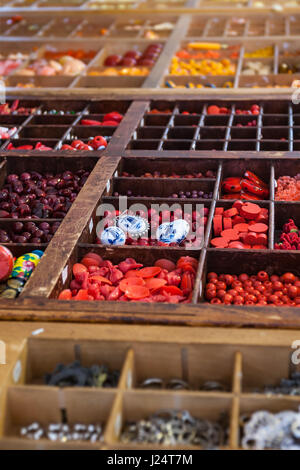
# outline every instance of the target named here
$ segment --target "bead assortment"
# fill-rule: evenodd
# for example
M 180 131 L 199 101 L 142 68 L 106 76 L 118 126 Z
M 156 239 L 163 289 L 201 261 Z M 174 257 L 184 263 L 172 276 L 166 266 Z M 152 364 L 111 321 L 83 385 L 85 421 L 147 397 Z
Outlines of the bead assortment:
M 239 275 L 221 274 L 219 275 L 213 272 L 207 273 L 207 280 L 205 297 L 211 304 L 238 305 L 257 305 L 264 306 L 271 305 L 279 307 L 285 305 L 293 307 L 299 307 L 300 303 L 300 284 L 299 277 L 291 273 L 286 273 L 281 276 L 275 275 L 270 276 L 264 271 L 260 271 L 255 275 L 249 276 L 246 272 Z
M 204 231 L 206 227 L 208 219 L 209 209 L 205 207 L 200 210 L 193 210 L 192 213 L 185 212 L 179 207 L 174 210 L 165 210 L 160 212 L 153 208 L 148 210 L 148 212 L 138 211 L 138 215 L 131 214 L 134 218 L 134 224 L 141 219 L 145 223 L 142 223 L 142 230 L 137 233 L 123 226 L 120 231 L 115 225 L 119 217 L 119 211 L 106 211 L 105 216 L 105 223 L 103 232 L 97 234 L 96 244 L 110 245 L 151 246 L 186 247 L 191 246 L 198 247 L 203 241 Z M 160 233 L 165 225 L 169 229 L 171 224 L 175 222 L 179 224 L 178 230 L 175 230 L 172 236 L 172 240 L 164 241 L 160 238 Z M 184 231 L 182 240 L 178 235 Z M 131 211 L 127 212 L 130 216 Z
M 84 387 L 113 388 L 117 387 L 120 375 L 119 371 L 110 371 L 106 365 L 93 365 L 90 367 L 84 367 L 78 360 L 68 365 L 61 364 L 57 364 L 53 372 L 45 374 L 45 384 L 49 386 L 68 387 Z
M 175 151 L 249 151 L 257 152 L 274 151 L 295 151 L 300 149 L 298 137 L 298 114 L 297 105 L 288 107 L 287 103 L 279 103 L 278 108 L 269 105 L 268 101 L 248 102 L 244 103 L 223 101 L 221 104 L 213 100 L 194 101 L 192 105 L 181 100 L 172 106 L 156 101 L 152 101 L 150 109 L 145 110 L 144 115 L 132 137 L 127 147 L 128 150 Z
M 51 423 L 45 427 L 38 422 L 34 422 L 29 425 L 20 429 L 20 437 L 37 441 L 41 439 L 47 439 L 54 442 L 61 442 L 63 443 L 75 441 L 88 441 L 93 443 L 102 441 L 102 434 L 103 432 L 101 424 L 73 424 L 73 425 L 57 423 Z
M 121 436 L 121 442 L 130 444 L 137 443 L 159 444 L 164 446 L 185 445 L 191 445 L 200 446 L 207 449 L 212 449 L 222 445 L 225 441 L 226 437 L 226 431 L 222 425 L 217 422 L 196 418 L 190 414 L 187 410 L 180 411 L 172 410 L 162 410 L 145 419 L 135 422 L 126 423 Z
M 50 100 L 47 105 L 37 100 L 32 102 L 34 106 L 28 106 L 26 101 L 17 100 L 0 105 L 0 147 L 6 151 L 29 151 L 34 150 L 38 152 L 45 151 L 103 151 L 109 143 L 115 131 L 122 121 L 128 105 L 119 110 L 117 102 L 115 109 L 100 102 L 88 103 L 90 102 L 74 103 L 74 109 L 70 108 L 68 102 L 56 102 L 53 107 Z
M 280 250 L 300 250 L 300 232 L 293 219 L 291 219 L 283 226 L 283 230 L 281 235 L 280 236 L 278 243 L 275 243 L 275 249 Z
M 300 416 L 299 412 L 288 410 L 277 413 L 273 413 L 266 411 L 259 411 L 252 414 L 249 420 L 245 425 L 243 431 L 242 445 L 243 449 L 262 450 L 267 449 L 290 450 L 300 450 L 299 440 L 300 434 Z
M 73 269 L 74 279 L 70 282 L 70 289 L 64 289 L 59 295 L 60 300 L 116 301 L 133 302 L 141 301 L 151 303 L 156 302 L 181 303 L 179 302 L 190 303 L 198 265 L 197 259 L 188 256 L 180 257 L 176 264 L 169 259 L 158 259 L 153 266 L 146 266 L 132 258 L 127 258 L 116 266 L 109 260 L 104 260 L 98 255 L 94 253 L 87 253 L 80 263 L 74 264 Z

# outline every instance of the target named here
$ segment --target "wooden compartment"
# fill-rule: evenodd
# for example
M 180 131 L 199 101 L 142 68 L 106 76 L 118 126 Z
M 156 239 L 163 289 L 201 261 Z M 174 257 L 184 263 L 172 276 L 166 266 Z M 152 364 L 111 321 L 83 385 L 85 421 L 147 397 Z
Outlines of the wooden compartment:
M 147 199 L 137 198 L 136 200 L 128 199 L 128 209 L 133 212 L 136 210 L 142 210 L 146 213 L 148 209 L 153 208 L 159 213 L 165 210 L 169 210 L 173 212 L 180 209 L 192 228 L 187 239 L 179 244 L 171 245 L 171 249 L 179 250 L 188 246 L 196 250 L 203 246 L 207 225 L 204 225 L 199 219 L 197 222 L 197 238 L 195 234 L 195 229 L 187 216 L 194 211 L 202 215 L 204 207 L 209 213 L 210 209 L 210 201 L 200 200 L 196 203 L 191 200 L 185 199 L 185 203 L 179 200 L 161 199 Z M 98 246 L 101 243 L 101 234 L 104 226 L 106 218 L 99 215 L 96 212 L 85 227 L 79 240 L 80 243 Z M 117 198 L 103 197 L 102 202 L 108 210 L 119 210 L 124 208 Z M 125 245 L 129 245 L 133 247 L 144 246 L 144 249 L 154 249 L 159 251 L 162 248 L 157 244 L 139 244 L 137 240 L 135 242 L 127 237 Z M 155 241 L 157 224 L 151 224 L 151 219 L 148 217 L 149 225 L 149 231 L 143 235 L 143 239 L 148 238 Z M 165 223 L 169 220 L 164 219 Z
M 132 198 L 138 197 L 159 198 L 167 198 L 171 199 L 173 193 L 178 193 L 178 191 L 189 191 L 196 190 L 203 191 L 206 193 L 213 194 L 215 186 L 214 185 L 214 181 L 210 181 L 206 179 L 202 181 L 195 181 L 191 180 L 187 181 L 173 179 L 173 180 L 166 181 L 163 179 L 154 179 L 154 181 L 135 178 L 115 178 L 113 181 L 113 187 L 112 191 L 119 193 L 120 196 L 127 196 L 127 190 L 131 191 L 132 195 L 129 196 Z M 173 198 L 174 203 L 179 201 L 181 199 Z M 212 198 L 204 198 L 208 200 Z
M 122 159 L 115 175 L 117 177 L 125 177 L 124 172 L 128 173 L 133 177 L 137 178 L 147 173 L 160 172 L 160 178 L 164 175 L 170 176 L 173 172 L 185 179 L 190 179 L 184 176 L 188 174 L 196 174 L 200 173 L 204 176 L 207 171 L 213 172 L 214 177 L 216 177 L 218 170 L 218 163 L 216 160 L 208 159 L 203 160 L 199 159 L 193 159 L 188 162 L 184 158 L 180 159 L 176 159 L 176 168 L 170 167 L 170 163 L 168 159 L 160 158 L 155 158 L 155 164 L 153 158 L 132 158 Z M 154 179 L 149 178 L 151 182 Z M 199 177 L 198 179 L 204 179 Z
M 266 234 L 268 237 L 268 243 L 265 247 L 266 251 L 268 247 L 270 248 L 272 247 L 273 237 L 273 231 L 274 229 L 272 216 L 273 214 L 273 209 L 272 204 L 262 201 L 252 201 L 261 207 L 263 209 L 267 209 L 269 212 L 269 228 L 267 233 Z M 216 209 L 218 207 L 223 207 L 225 211 L 231 208 L 232 208 L 234 200 L 233 201 L 229 201 L 225 200 L 227 201 L 217 201 L 216 205 Z M 213 230 L 213 226 L 209 226 L 211 227 L 207 230 L 210 234 L 209 243 L 208 242 L 208 247 L 213 248 L 213 247 L 210 243 L 211 239 L 216 237 Z M 224 252 L 228 250 L 228 248 L 226 248 L 221 250 Z M 216 248 L 216 252 L 218 252 L 220 248 Z
M 57 298 L 61 290 L 69 288 L 69 284 L 72 279 L 72 267 L 74 263 L 80 262 L 84 255 L 89 252 L 93 252 L 112 262 L 114 265 L 119 263 L 132 255 L 132 250 L 129 246 L 125 246 L 116 248 L 104 246 L 84 244 L 79 244 L 74 250 L 64 269 L 64 275 L 59 277 L 60 278 L 50 294 L 50 298 Z M 183 248 L 179 248 L 175 250 L 171 248 L 166 248 L 164 247 L 157 250 L 149 250 L 143 247 L 137 247 L 135 257 L 136 261 L 142 263 L 145 267 L 152 266 L 155 261 L 162 258 L 166 258 L 176 263 L 181 256 L 185 256 L 186 252 Z M 189 249 L 189 256 L 199 259 L 199 250 L 191 248 L 193 249 Z M 101 302 L 101 305 L 105 304 L 107 302 Z M 116 302 L 112 302 L 113 305 Z
M 122 442 L 121 434 L 127 421 L 146 419 L 151 415 L 165 409 L 186 410 L 193 416 L 200 419 L 207 419 L 214 422 L 225 421 L 230 417 L 232 400 L 228 397 L 208 397 L 198 397 L 191 392 L 189 396 L 178 393 L 155 394 L 151 391 L 140 392 L 136 391 L 135 393 L 125 392 L 116 402 L 107 431 L 106 438 L 107 442 L 115 448 L 128 449 L 165 449 L 201 449 L 201 447 L 195 445 L 165 446 L 157 444 L 130 444 Z M 226 436 L 223 441 L 218 445 L 221 447 L 226 445 Z
M 228 249 L 222 250 L 208 249 L 202 276 L 202 285 L 200 285 L 200 294 L 204 295 L 203 292 L 207 281 L 206 274 L 213 271 L 219 274 L 238 274 L 246 273 L 249 275 L 255 275 L 260 271 L 266 271 L 270 277 L 272 275 L 281 275 L 286 272 L 291 272 L 299 277 L 298 259 L 290 252 L 263 250 L 257 251 L 258 256 L 253 255 L 252 250 L 232 250 Z M 272 244 L 269 236 L 269 246 Z M 241 306 L 240 310 L 246 307 Z M 206 301 L 203 297 L 201 301 Z M 268 306 L 264 310 L 268 309 Z M 296 313 L 297 316 L 297 308 Z
M 36 422 L 43 426 L 53 423 L 65 423 L 71 425 L 79 423 L 88 424 L 101 424 L 105 430 L 105 426 L 108 419 L 110 409 L 114 400 L 115 394 L 110 391 L 100 391 L 77 389 L 78 390 L 68 389 L 62 391 L 56 388 L 25 386 L 27 387 L 18 386 L 20 387 L 9 387 L 7 393 L 6 410 L 4 428 L 4 440 L 6 439 L 17 448 L 24 445 L 30 448 L 36 448 L 49 449 L 53 448 L 62 449 L 66 446 L 64 443 L 58 441 L 54 443 L 45 438 L 40 439 L 37 443 L 20 437 L 20 429 L 31 424 L 31 423 Z M 68 441 L 66 448 L 76 448 L 77 444 L 81 448 L 98 448 L 102 445 L 100 441 L 94 443 L 77 440 L 79 441 Z
M 52 159 L 42 158 L 37 156 L 19 157 L 20 156 L 7 155 L 1 166 L 1 186 L 2 186 L 7 175 L 12 173 L 19 174 L 28 171 L 36 171 L 42 173 L 59 173 L 68 170 L 71 163 L 70 159 L 66 155 L 65 157 L 58 155 Z M 92 156 L 83 159 L 72 155 L 72 171 L 82 170 L 91 171 L 97 162 L 98 161 L 97 157 Z
M 69 158 L 62 158 L 44 159 L 40 157 L 17 157 L 9 156 L 1 163 L 0 174 L 0 186 L 2 189 L 7 175 L 12 173 L 20 175 L 24 172 L 33 171 L 41 172 L 43 174 L 49 172 L 55 174 L 68 170 L 71 167 Z M 44 219 L 45 213 L 43 210 L 39 216 L 35 215 L 35 218 L 25 218 L 20 216 L 18 219 L 8 218 L 0 219 L 0 228 L 5 231 L 12 234 L 17 234 L 13 226 L 16 221 L 24 223 L 21 232 L 26 233 L 25 224 L 29 222 L 34 222 L 38 228 L 42 222 L 46 222 L 50 224 L 52 236 L 56 233 L 52 229 L 54 223 L 60 224 L 62 220 L 49 217 Z M 15 257 L 18 257 L 33 250 L 39 249 L 45 251 L 50 241 L 44 237 L 45 232 L 39 236 L 39 244 L 36 236 L 33 242 L 17 241 L 2 243 L 10 249 Z M 91 172 L 98 159 L 92 158 L 83 159 L 72 157 L 72 170 L 74 171 L 82 169 Z M 26 291 L 26 286 L 20 295 L 22 296 Z
M 177 379 L 183 381 L 189 388 L 184 393 L 188 391 L 195 392 L 197 391 L 203 394 L 215 393 L 215 391 L 229 393 L 235 390 L 235 381 L 236 353 L 233 347 L 224 347 L 221 351 L 213 346 L 206 345 L 201 347 L 195 346 L 180 347 L 173 345 L 160 345 L 154 350 L 151 344 L 145 344 L 134 347 L 131 359 L 129 356 L 127 372 L 127 380 L 126 384 L 128 389 L 163 390 L 171 389 L 171 381 Z M 157 378 L 162 380 L 161 387 L 142 384 L 147 380 L 152 378 Z M 219 387 L 214 388 L 211 382 L 218 382 Z M 221 361 L 223 367 L 219 367 Z M 176 391 L 175 387 L 172 391 Z
M 297 203 L 292 203 L 276 201 L 275 204 L 275 211 L 274 218 L 275 216 L 274 237 L 274 243 L 278 243 L 281 235 L 283 231 L 283 226 L 288 223 L 290 219 L 293 219 L 295 224 L 298 226 L 299 222 L 299 214 L 300 206 L 299 202 Z
M 246 160 L 240 159 L 233 164 L 231 161 L 224 161 L 222 165 L 222 182 L 225 178 L 232 177 L 242 177 L 246 171 L 250 171 L 256 175 L 264 181 L 268 186 L 270 194 L 267 200 L 272 199 L 272 190 L 274 186 L 274 179 L 273 166 L 271 162 L 254 159 Z M 222 186 L 219 189 L 219 199 L 222 200 L 222 196 L 224 196 L 224 192 L 222 192 Z M 260 203 L 258 200 L 257 202 L 259 205 Z M 232 199 L 232 204 L 234 201 Z
M 26 362 L 24 368 L 26 372 L 24 378 L 24 384 L 29 385 L 43 385 L 47 387 L 44 380 L 45 374 L 52 373 L 58 364 L 67 365 L 79 360 L 83 367 L 90 367 L 93 365 L 105 365 L 109 367 L 110 371 L 117 371 L 120 373 L 119 386 L 124 382 L 124 370 L 128 347 L 124 344 L 116 342 L 111 350 L 112 343 L 96 341 L 82 341 L 71 340 L 67 341 L 51 340 L 46 341 L 37 339 L 28 341 L 27 349 Z

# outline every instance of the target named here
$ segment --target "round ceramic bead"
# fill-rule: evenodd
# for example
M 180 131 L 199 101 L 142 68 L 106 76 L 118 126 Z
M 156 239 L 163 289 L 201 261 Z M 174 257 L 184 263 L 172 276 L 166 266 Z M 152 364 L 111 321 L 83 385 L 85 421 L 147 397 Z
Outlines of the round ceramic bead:
M 156 233 L 156 237 L 158 241 L 168 244 L 173 243 L 181 243 L 187 236 L 189 232 L 190 228 L 188 222 L 183 219 L 179 219 L 169 223 L 164 223 L 159 226 Z
M 126 241 L 126 237 L 124 232 L 118 227 L 112 226 L 114 227 L 109 227 L 104 230 L 101 235 L 101 242 L 103 245 L 107 245 L 120 246 L 124 245 Z

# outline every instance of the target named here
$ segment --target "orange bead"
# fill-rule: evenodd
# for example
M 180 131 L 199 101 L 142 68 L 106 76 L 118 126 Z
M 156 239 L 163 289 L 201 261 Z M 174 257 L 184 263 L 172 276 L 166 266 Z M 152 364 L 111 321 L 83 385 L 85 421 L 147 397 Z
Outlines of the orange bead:
M 297 297 L 298 293 L 298 288 L 296 286 L 292 286 L 288 288 L 288 295 L 291 299 L 295 299 Z
M 217 297 L 223 301 L 224 298 L 226 294 L 226 291 L 222 289 L 218 290 L 217 291 Z
M 273 289 L 274 291 L 278 291 L 283 289 L 283 284 L 279 281 L 275 281 L 271 284 L 273 284 Z
M 206 286 L 206 288 L 207 290 L 214 289 L 216 290 L 216 285 L 212 283 L 208 283 Z
M 209 302 L 212 304 L 222 304 L 222 301 L 218 298 L 214 298 Z
M 225 275 L 225 279 L 224 279 L 226 284 L 229 285 L 231 285 L 233 281 L 233 277 L 230 275 Z
M 242 282 L 240 281 L 235 281 L 237 280 L 233 281 L 232 286 L 232 287 L 236 289 L 238 287 L 242 287 Z
M 214 279 L 212 278 L 218 279 L 218 275 L 214 272 L 210 272 L 209 274 L 208 272 L 207 278 L 210 279 Z
M 285 274 L 281 276 L 281 281 L 287 283 L 287 282 L 291 282 L 291 283 L 295 282 L 296 278 L 294 274 L 290 273 L 285 273 Z
M 226 304 L 231 304 L 233 300 L 233 296 L 227 293 L 226 293 L 223 299 L 223 302 Z
M 228 294 L 232 295 L 234 298 L 237 294 L 238 296 L 238 291 L 235 289 L 230 289 L 228 292 Z
M 269 278 L 268 274 L 264 271 L 260 271 L 257 275 L 257 279 L 261 281 L 265 281 L 269 279 Z
M 234 299 L 234 304 L 239 305 L 245 304 L 244 303 L 244 298 L 241 296 L 235 296 Z
M 226 290 L 227 288 L 226 283 L 221 281 L 219 281 L 216 285 L 217 290 Z
M 216 297 L 216 290 L 207 290 L 205 296 L 207 300 L 211 300 Z

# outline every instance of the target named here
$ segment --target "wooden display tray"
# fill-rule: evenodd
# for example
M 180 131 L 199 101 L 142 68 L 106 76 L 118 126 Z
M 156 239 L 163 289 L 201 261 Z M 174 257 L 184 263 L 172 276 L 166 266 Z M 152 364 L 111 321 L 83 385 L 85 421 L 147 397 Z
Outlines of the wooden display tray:
M 298 108 L 283 97 L 279 100 L 267 98 L 257 101 L 261 107 L 257 128 L 235 128 L 236 119 L 247 120 L 247 116 L 235 116 L 235 106 L 248 110 L 252 102 L 249 98 L 232 101 L 225 96 L 213 101 L 197 99 L 174 100 L 165 95 L 161 100 L 135 101 L 129 106 L 132 96 L 117 103 L 103 100 L 51 101 L 32 102 L 33 105 L 69 109 L 89 109 L 118 110 L 126 114 L 121 124 L 115 131 L 105 152 L 33 152 L 8 151 L 3 148 L 0 153 L 2 181 L 9 170 L 20 171 L 44 168 L 45 162 L 49 170 L 74 168 L 75 161 L 79 168 L 94 168 L 90 176 L 48 247 L 42 260 L 16 301 L 1 301 L 0 319 L 23 319 L 56 321 L 154 323 L 184 325 L 222 325 L 293 328 L 299 327 L 300 322 L 297 308 L 217 306 L 203 302 L 206 271 L 228 272 L 238 274 L 245 270 L 251 274 L 267 267 L 270 273 L 292 271 L 299 275 L 299 253 L 273 250 L 282 226 L 288 219 L 299 215 L 299 202 L 278 202 L 274 200 L 274 180 L 286 174 L 295 175 L 299 172 L 298 144 Z M 72 265 L 86 252 L 91 250 L 117 262 L 128 256 L 150 263 L 164 256 L 175 260 L 186 253 L 194 256 L 200 261 L 192 303 L 183 305 L 100 302 L 68 302 L 55 300 L 60 290 L 70 282 Z M 146 196 L 141 199 L 130 198 L 130 203 L 140 201 L 148 206 L 154 202 L 175 202 L 167 197 L 181 188 L 191 188 L 190 184 L 213 192 L 212 200 L 191 200 L 204 205 L 210 209 L 203 248 L 186 251 L 181 248 L 135 247 L 105 248 L 96 244 L 95 227 L 99 220 L 95 213 L 100 202 L 110 202 L 116 207 L 117 199 L 112 195 L 116 191 L 133 189 Z M 221 250 L 210 248 L 212 218 L 216 206 L 229 206 L 220 193 L 220 184 L 223 177 L 242 174 L 246 169 L 250 169 L 269 182 L 270 199 L 259 204 L 269 209 L 270 216 L 268 250 Z M 143 172 L 160 169 L 164 172 L 173 168 L 182 173 L 212 169 L 216 174 L 216 179 L 200 180 L 166 179 L 156 182 L 140 177 Z M 232 107 L 229 116 L 206 116 L 206 110 L 209 103 Z M 33 246 L 15 244 L 10 246 L 16 255 L 29 251 Z M 170 114 L 148 114 L 152 108 L 170 109 Z M 133 173 L 135 178 L 121 178 L 122 171 Z M 256 134 L 250 141 L 244 134 L 248 130 Z M 50 117 L 33 115 L 31 119 L 46 119 Z M 219 133 L 223 127 L 226 139 L 220 138 Z M 227 120 L 221 127 L 216 125 L 220 119 Z M 4 227 L 13 221 L 1 219 Z M 195 114 L 185 115 L 179 114 L 185 110 Z M 212 150 L 211 140 L 219 150 Z M 233 143 L 237 146 L 234 152 L 231 147 Z M 11 121 L 19 116 L 9 116 Z M 287 141 L 280 141 L 283 135 Z M 58 118 L 65 120 L 66 115 Z M 265 134 L 266 140 L 260 138 Z
M 163 11 L 184 11 L 194 6 L 196 0 L 120 0 L 105 0 L 101 1 L 95 0 L 1 0 L 0 5 L 4 11 L 9 11 L 32 12 L 41 11 L 46 13 L 58 12 L 62 13 L 76 11 L 84 12 L 89 11 L 96 12 L 121 12 L 126 14 L 129 11 L 140 11 L 144 12 Z
M 63 1 L 55 0 L 1 0 L 0 5 L 4 11 L 7 10 L 26 12 L 28 11 L 32 12 L 41 11 L 47 12 L 82 11 L 119 12 L 125 14 L 129 12 L 137 12 L 141 11 L 149 13 L 156 11 L 177 11 L 183 14 L 192 12 L 195 10 L 208 12 L 223 11 L 236 12 L 237 7 L 241 10 L 246 12 L 250 10 L 260 12 L 275 10 L 273 0 L 263 0 L 263 5 L 259 7 L 255 5 L 255 0 L 122 0 L 118 2 L 117 0 L 104 0 L 100 2 L 99 0 L 67 0 Z M 275 4 L 281 6 L 283 11 L 287 11 L 291 12 L 297 10 L 298 6 L 286 6 L 286 0 L 278 0 Z M 280 12 L 277 7 L 276 12 Z
M 296 353 L 294 343 L 298 339 L 297 332 L 252 330 L 236 330 L 139 326 L 73 325 L 71 330 L 68 325 L 41 323 L 1 323 L 1 339 L 6 345 L 6 365 L 0 366 L 0 405 L 2 410 L 0 424 L 0 449 L 129 449 L 164 449 L 160 446 L 125 444 L 120 443 L 120 434 L 126 420 L 146 418 L 152 413 L 164 408 L 190 411 L 196 417 L 217 420 L 223 412 L 228 417 L 229 433 L 228 442 L 222 449 L 240 450 L 242 433 L 240 426 L 240 418 L 259 410 L 277 412 L 290 409 L 297 410 L 299 406 L 299 397 L 285 396 L 270 396 L 257 392 L 267 385 L 277 385 L 281 378 L 286 378 L 298 369 L 292 362 L 291 354 Z M 82 388 L 68 388 L 60 389 L 43 385 L 43 374 L 53 371 L 57 363 L 69 363 L 79 358 L 83 365 L 106 364 L 112 369 L 118 369 L 121 373 L 117 388 L 104 389 Z M 61 422 L 63 410 L 68 423 L 102 421 L 105 425 L 104 441 L 100 443 L 92 444 L 82 442 L 62 444 L 45 440 L 31 441 L 18 437 L 20 427 L 36 421 L 46 424 L 50 422 Z M 190 391 L 142 390 L 139 386 L 144 379 L 156 377 L 166 380 L 177 378 L 187 381 L 191 387 Z M 209 380 L 220 381 L 225 388 L 224 392 L 199 392 L 200 385 Z M 198 447 L 180 447 L 193 450 Z
M 5 56 L 18 51 L 25 53 L 26 57 L 17 68 L 4 77 L 8 93 L 30 94 L 35 93 L 50 94 L 65 93 L 67 88 L 69 97 L 89 90 L 93 94 L 101 88 L 106 90 L 141 89 L 153 90 L 160 87 L 166 87 L 170 81 L 177 87 L 187 88 L 199 85 L 204 87 L 196 89 L 197 94 L 213 93 L 221 88 L 222 92 L 230 94 L 236 90 L 241 91 L 246 88 L 251 93 L 271 92 L 275 94 L 292 93 L 292 83 L 300 78 L 300 72 L 291 74 L 279 73 L 279 68 L 282 63 L 298 66 L 297 41 L 299 30 L 300 16 L 289 13 L 279 14 L 267 12 L 261 13 L 259 23 L 255 11 L 239 12 L 232 21 L 232 12 L 219 12 L 213 15 L 196 10 L 193 14 L 180 16 L 172 11 L 155 13 L 135 12 L 135 15 L 125 20 L 122 14 L 102 13 L 96 27 L 94 11 L 71 10 L 62 18 L 59 11 L 53 13 L 51 19 L 47 18 L 42 8 L 22 13 L 23 21 L 7 26 L 5 20 L 11 16 L 13 11 L 0 10 L 0 30 L 2 46 L 1 53 Z M 186 76 L 170 75 L 169 71 L 172 58 L 179 49 L 189 43 L 197 41 L 220 42 L 231 47 L 238 47 L 238 58 L 233 60 L 236 68 L 235 75 L 219 76 L 206 76 L 198 75 Z M 42 58 L 48 46 L 62 52 L 71 49 L 93 50 L 96 54 L 94 58 L 86 61 L 86 69 L 76 76 L 24 76 L 21 71 L 38 58 Z M 163 44 L 163 50 L 148 75 L 103 76 L 94 74 L 105 72 L 103 64 L 107 56 L 116 53 L 123 53 L 136 48 L 142 52 L 154 41 Z M 260 62 L 270 67 L 270 72 L 265 75 L 247 75 L 243 73 L 249 62 Z M 148 39 L 146 34 L 151 28 L 152 24 L 170 22 L 175 25 L 173 30 L 161 32 L 154 40 Z M 274 52 L 273 58 L 245 58 L 243 54 L 272 45 Z M 139 31 L 126 31 L 123 26 L 138 21 L 142 25 Z M 237 36 L 228 35 L 229 28 L 234 28 L 235 23 Z M 226 58 L 230 53 L 225 50 L 220 54 Z M 100 36 L 99 31 L 104 28 L 105 33 Z M 234 89 L 226 87 L 229 81 Z M 238 23 L 242 19 L 244 24 Z M 34 27 L 29 27 L 32 22 Z

